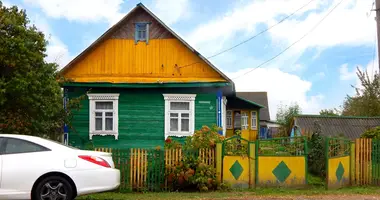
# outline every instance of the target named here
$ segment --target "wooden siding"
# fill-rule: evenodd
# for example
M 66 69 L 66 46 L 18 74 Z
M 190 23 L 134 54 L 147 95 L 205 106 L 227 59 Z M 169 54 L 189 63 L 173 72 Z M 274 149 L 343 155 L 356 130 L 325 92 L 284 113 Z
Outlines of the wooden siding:
M 149 28 L 149 39 L 157 39 L 174 38 L 174 36 L 167 30 L 149 14 L 146 12 L 141 8 L 140 8 L 131 13 L 130 17 L 124 21 L 120 24 L 119 25 L 118 29 L 113 32 L 111 36 L 111 38 L 118 39 L 134 39 L 135 37 L 135 23 L 143 22 L 147 22 L 150 23 Z
M 176 82 L 227 82 L 223 77 L 182 44 L 178 39 L 160 39 L 150 40 L 149 44 L 141 43 L 135 44 L 134 40 L 116 39 L 109 39 L 102 43 L 63 74 L 65 77 L 71 79 L 76 82 L 98 82 L 121 83 L 143 83 Z M 194 63 L 197 63 L 192 65 L 184 67 L 182 66 Z
M 119 139 L 115 140 L 113 136 L 94 136 L 92 141 L 96 147 L 123 148 L 153 148 L 157 146 L 163 146 L 164 142 L 164 99 L 162 93 L 168 91 L 152 90 L 124 90 L 120 89 L 116 90 L 104 89 L 105 90 L 95 89 L 91 91 L 100 93 L 105 92 L 120 93 L 119 102 Z M 210 126 L 216 123 L 216 94 L 209 94 L 201 93 L 197 95 L 195 105 L 195 129 L 199 129 L 204 125 Z M 86 100 L 83 100 L 81 109 L 74 112 L 74 118 L 71 123 L 75 130 L 70 130 L 69 141 L 72 145 L 82 148 L 84 143 L 88 142 L 89 124 L 89 102 L 86 96 Z M 74 91 L 70 89 L 69 98 L 76 97 L 85 94 L 85 90 L 76 88 Z M 202 104 L 207 100 L 211 104 Z M 179 92 L 174 90 L 172 91 Z

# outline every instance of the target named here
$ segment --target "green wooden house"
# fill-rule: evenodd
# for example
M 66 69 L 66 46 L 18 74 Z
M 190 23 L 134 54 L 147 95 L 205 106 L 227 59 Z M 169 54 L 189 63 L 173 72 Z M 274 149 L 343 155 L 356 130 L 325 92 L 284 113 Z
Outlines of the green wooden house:
M 169 137 L 182 138 L 193 134 L 195 130 L 199 129 L 204 125 L 211 126 L 215 124 L 224 129 L 220 134 L 226 135 L 227 130 L 240 129 L 246 134 L 246 138 L 253 139 L 252 134 L 259 129 L 259 111 L 263 106 L 236 96 L 233 81 L 220 71 L 214 65 L 201 55 L 167 26 L 142 4 L 138 5 L 63 68 L 60 72 L 69 81 L 64 84 L 65 103 L 73 98 L 85 95 L 85 99 L 81 102 L 82 108 L 74 113 L 74 117 L 70 128 L 65 127 L 65 143 L 82 148 L 90 141 L 97 147 L 124 148 L 136 147 L 147 148 L 163 146 L 165 138 Z M 234 115 L 231 115 L 233 109 Z

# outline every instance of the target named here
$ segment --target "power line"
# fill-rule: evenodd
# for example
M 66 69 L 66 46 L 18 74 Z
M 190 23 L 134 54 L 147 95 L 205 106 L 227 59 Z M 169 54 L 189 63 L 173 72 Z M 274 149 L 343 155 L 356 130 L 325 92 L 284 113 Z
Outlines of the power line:
M 246 43 L 251 40 L 268 31 L 278 25 L 285 21 L 285 20 L 289 18 L 295 14 L 300 10 L 304 8 L 310 4 L 312 2 L 316 0 L 311 0 L 306 4 L 305 4 L 301 7 L 295 11 L 293 12 L 289 15 L 285 17 L 275 24 L 271 26 L 266 29 L 263 30 L 257 34 L 235 45 L 222 51 L 215 54 L 211 56 L 207 57 L 206 58 L 206 59 L 210 59 L 217 56 L 222 54 L 235 48 L 241 45 Z M 180 68 L 187 67 L 201 62 L 195 62 L 190 64 L 189 64 L 179 67 Z
M 281 55 L 293 46 L 299 42 L 307 36 L 317 28 L 332 12 L 345 0 L 342 0 L 334 6 L 317 24 L 305 34 L 300 38 L 294 42 L 289 46 L 279 53 L 271 58 L 262 63 L 256 67 L 248 71 L 243 74 L 236 77 L 231 80 L 233 80 L 245 75 L 262 66 L 270 62 L 275 59 Z

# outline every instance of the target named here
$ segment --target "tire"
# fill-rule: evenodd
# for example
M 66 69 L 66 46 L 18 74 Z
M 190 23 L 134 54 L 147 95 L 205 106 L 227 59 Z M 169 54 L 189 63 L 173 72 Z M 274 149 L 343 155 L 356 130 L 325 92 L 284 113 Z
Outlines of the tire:
M 64 178 L 59 176 L 50 176 L 41 180 L 37 185 L 35 190 L 33 191 L 32 196 L 32 200 L 71 200 L 75 199 L 74 192 L 72 185 Z

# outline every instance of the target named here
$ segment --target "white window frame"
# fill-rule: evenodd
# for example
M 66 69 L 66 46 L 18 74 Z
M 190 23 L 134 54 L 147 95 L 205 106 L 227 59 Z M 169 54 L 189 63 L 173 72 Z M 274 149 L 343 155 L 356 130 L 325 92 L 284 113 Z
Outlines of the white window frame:
M 251 111 L 251 130 L 257 130 L 257 111 Z
M 233 111 L 231 110 L 227 110 L 226 113 L 226 128 L 229 129 L 233 129 L 233 122 L 232 124 L 233 120 L 233 113 L 232 115 Z
M 113 135 L 115 138 L 115 140 L 118 140 L 118 104 L 119 94 L 115 93 L 110 94 L 106 94 L 90 93 L 92 94 L 87 94 L 87 95 L 89 99 L 89 115 L 90 119 L 89 130 L 89 139 L 91 140 L 94 135 L 106 136 L 107 135 Z M 111 112 L 113 112 L 113 129 L 112 131 L 100 130 L 96 130 L 95 126 L 95 122 L 96 102 L 113 102 L 113 108 Z
M 196 94 L 163 94 L 165 102 L 165 140 L 168 136 L 172 136 L 183 137 L 190 136 L 194 133 L 195 119 L 195 100 Z M 179 125 L 178 130 L 179 131 L 170 131 L 170 103 L 173 102 L 185 102 L 189 103 L 189 131 L 181 131 L 181 127 Z
M 248 122 L 248 113 L 246 112 L 241 112 L 241 126 L 242 130 L 248 130 L 248 125 L 249 127 Z

